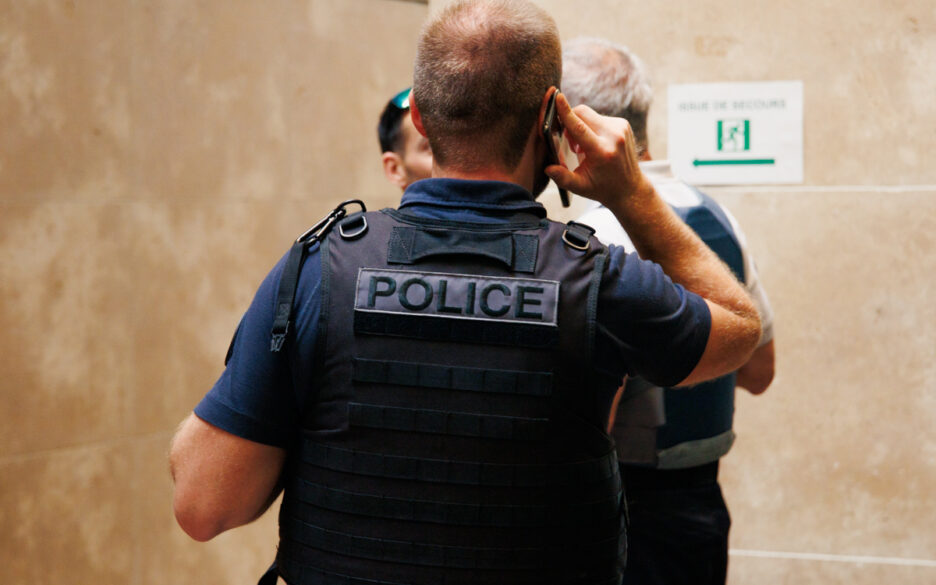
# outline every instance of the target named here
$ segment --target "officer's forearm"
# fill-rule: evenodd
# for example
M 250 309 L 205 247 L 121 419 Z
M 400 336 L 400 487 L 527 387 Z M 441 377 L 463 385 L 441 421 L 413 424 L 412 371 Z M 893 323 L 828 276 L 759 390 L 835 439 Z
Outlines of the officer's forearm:
M 609 207 L 628 234 L 641 257 L 658 263 L 669 277 L 689 290 L 745 319 L 759 320 L 756 308 L 746 292 L 727 267 L 653 190 L 648 182 L 640 191 L 620 200 Z

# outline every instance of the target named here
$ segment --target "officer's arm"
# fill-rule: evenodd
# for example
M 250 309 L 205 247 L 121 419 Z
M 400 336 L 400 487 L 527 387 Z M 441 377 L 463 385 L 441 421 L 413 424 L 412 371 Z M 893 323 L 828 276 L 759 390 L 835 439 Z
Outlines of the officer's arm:
M 622 199 L 611 209 L 627 231 L 641 257 L 656 262 L 672 280 L 705 299 L 711 314 L 711 328 L 703 355 L 688 377 L 677 385 L 692 385 L 730 373 L 747 363 L 761 336 L 761 325 L 756 307 L 746 291 L 716 254 L 673 212 L 671 208 L 649 188 Z
M 284 449 L 243 439 L 207 423 L 193 414 L 183 422 L 173 440 L 170 451 L 170 468 L 174 483 L 174 510 L 177 521 L 185 532 L 195 540 L 206 541 L 229 529 L 249 523 L 262 515 L 275 499 L 280 490 L 278 482 L 285 458 Z
M 693 370 L 681 385 L 694 384 L 735 371 L 748 361 L 760 338 L 761 328 L 758 313 L 749 296 L 724 264 L 672 210 L 657 194 L 639 168 L 631 129 L 625 120 L 601 116 L 585 106 L 579 106 L 573 112 L 562 95 L 556 103 L 573 147 L 580 153 L 581 165 L 573 172 L 556 165 L 548 167 L 547 172 L 558 185 L 602 203 L 613 212 L 630 237 L 641 257 L 658 263 L 671 279 L 705 299 L 711 314 L 711 328 L 703 355 Z
M 736 384 L 754 394 L 762 394 L 771 383 L 774 377 L 775 367 L 774 342 L 772 340 L 757 348 L 748 362 L 738 370 Z

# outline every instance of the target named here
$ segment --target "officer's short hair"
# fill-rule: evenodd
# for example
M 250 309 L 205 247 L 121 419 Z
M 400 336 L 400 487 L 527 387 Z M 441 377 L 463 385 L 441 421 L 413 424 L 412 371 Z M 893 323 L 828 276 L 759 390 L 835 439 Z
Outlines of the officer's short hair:
M 439 163 L 454 165 L 466 169 L 477 168 L 494 160 L 510 171 L 518 165 L 530 133 L 536 124 L 544 95 L 550 86 L 559 85 L 562 73 L 561 48 L 556 24 L 546 12 L 526 0 L 463 0 L 450 5 L 425 25 L 419 41 L 415 67 L 414 95 L 434 156 Z
M 630 124 L 638 145 L 643 151 L 647 146 L 647 118 L 653 95 L 649 77 L 642 61 L 626 47 L 604 39 L 583 37 L 567 42 L 563 48 L 563 62 L 564 66 L 563 91 L 572 106 L 583 104 L 587 105 L 602 115 L 626 118 Z

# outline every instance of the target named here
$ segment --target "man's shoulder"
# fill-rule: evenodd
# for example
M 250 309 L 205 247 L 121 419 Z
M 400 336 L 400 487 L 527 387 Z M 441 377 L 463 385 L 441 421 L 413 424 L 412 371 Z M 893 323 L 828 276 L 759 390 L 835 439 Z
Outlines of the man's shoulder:
M 675 208 L 687 208 L 702 205 L 711 198 L 706 195 L 696 187 L 687 183 L 673 173 L 668 161 L 651 161 L 647 163 L 641 163 L 641 167 L 661 198 L 671 206 Z
M 661 197 L 670 205 L 675 208 L 687 208 L 697 206 L 710 206 L 723 207 L 719 202 L 703 191 L 697 186 L 686 182 L 675 174 L 668 160 L 655 160 L 641 163 L 642 169 Z
M 595 236 L 605 245 L 615 245 L 623 247 L 626 251 L 632 251 L 634 247 L 629 237 L 615 216 L 608 208 L 596 203 L 585 211 L 575 221 L 587 225 L 595 230 Z

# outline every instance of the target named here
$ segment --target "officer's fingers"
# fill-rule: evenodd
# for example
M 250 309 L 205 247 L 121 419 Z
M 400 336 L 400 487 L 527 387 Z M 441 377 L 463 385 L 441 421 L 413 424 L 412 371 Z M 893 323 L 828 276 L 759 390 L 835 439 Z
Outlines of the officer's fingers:
M 546 167 L 545 172 L 559 187 L 576 193 L 583 194 L 586 190 L 586 182 L 584 178 L 577 174 L 560 165 L 551 165 Z
M 560 93 L 557 98 L 556 103 L 558 113 L 569 139 L 583 149 L 587 150 L 588 145 L 597 143 L 598 137 L 595 133 L 577 114 L 571 107 L 564 95 Z M 579 106 L 577 111 L 584 106 Z
M 590 127 L 597 135 L 612 139 L 615 141 L 625 141 L 631 138 L 633 133 L 629 123 L 626 119 L 614 117 L 604 116 L 585 106 L 578 106 L 574 110 L 578 117 Z
M 584 104 L 581 104 L 573 109 L 574 113 L 593 129 L 601 128 L 604 124 L 603 120 L 608 118 L 598 113 L 590 107 Z
M 619 126 L 622 121 L 625 125 L 628 121 L 623 118 L 616 118 L 613 116 L 604 116 L 583 104 L 580 106 L 575 106 L 575 112 L 579 118 L 594 129 L 610 126 Z

